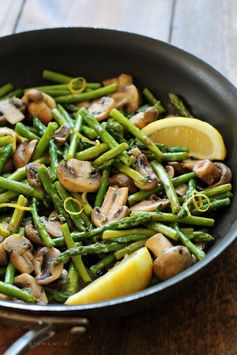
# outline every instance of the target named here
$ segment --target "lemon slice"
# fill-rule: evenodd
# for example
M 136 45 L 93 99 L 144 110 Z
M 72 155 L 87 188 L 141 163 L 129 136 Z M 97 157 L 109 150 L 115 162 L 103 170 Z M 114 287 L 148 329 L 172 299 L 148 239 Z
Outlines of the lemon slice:
M 105 274 L 97 279 L 77 293 L 69 297 L 65 304 L 71 305 L 82 304 L 102 301 L 113 298 L 127 295 L 143 289 L 147 287 L 151 279 L 153 263 L 150 255 L 146 247 L 143 247 L 123 259 L 122 261 L 118 263 Z
M 177 117 L 169 117 L 154 122 L 146 126 L 142 131 L 150 137 L 155 143 L 159 143 L 171 146 L 175 146 L 179 145 L 187 147 L 190 155 L 200 159 L 220 160 L 224 160 L 226 155 L 226 148 L 222 137 L 218 130 L 208 123 L 195 118 Z

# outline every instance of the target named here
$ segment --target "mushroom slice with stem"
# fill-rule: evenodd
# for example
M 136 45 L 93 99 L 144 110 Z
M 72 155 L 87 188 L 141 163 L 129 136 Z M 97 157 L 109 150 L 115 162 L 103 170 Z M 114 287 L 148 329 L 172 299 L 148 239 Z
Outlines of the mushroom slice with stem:
M 169 200 L 167 199 L 163 199 L 165 200 L 160 199 L 154 195 L 151 195 L 149 199 L 145 200 L 142 201 L 134 205 L 130 208 L 130 211 L 144 211 L 149 212 L 156 211 L 157 209 L 157 208 L 162 210 L 168 206 L 169 204 Z
M 46 295 L 42 286 L 39 285 L 36 281 L 34 277 L 26 273 L 22 273 L 22 274 L 15 277 L 14 280 L 14 285 L 20 288 L 21 289 L 25 290 L 35 296 L 38 304 L 47 304 L 48 302 L 48 300 Z
M 25 234 L 28 239 L 33 243 L 39 246 L 42 246 L 43 244 L 42 240 L 39 235 L 38 231 L 34 228 L 33 222 L 31 218 L 27 218 L 25 222 Z
M 110 95 L 114 100 L 115 101 L 114 106 L 115 108 L 119 109 L 123 109 L 127 112 L 132 114 L 133 113 L 138 109 L 140 101 L 140 99 L 138 91 L 135 85 L 130 85 L 122 88 L 118 91 Z
M 38 163 L 34 162 L 36 163 L 31 163 L 25 166 L 27 176 L 27 180 L 30 185 L 36 188 L 43 189 L 43 187 L 40 180 L 38 176 L 37 169 L 43 164 Z
M 121 188 L 113 187 L 109 187 L 105 196 L 104 201 L 101 207 L 97 207 L 93 209 L 91 216 L 92 222 L 98 227 L 113 221 L 118 221 L 125 217 L 129 214 L 129 209 L 126 205 L 127 200 L 128 196 L 128 188 L 126 187 Z
M 137 189 L 132 179 L 125 174 L 122 173 L 118 173 L 109 178 L 109 184 L 113 186 L 124 187 L 128 187 L 129 191 L 131 194 L 137 191 Z
M 64 125 L 63 125 L 55 131 L 54 136 L 53 136 L 56 143 L 60 146 L 64 144 L 67 140 L 70 134 L 70 128 L 68 126 Z
M 115 103 L 113 98 L 106 96 L 94 101 L 93 101 L 89 107 L 88 108 L 88 112 L 94 116 L 98 121 L 101 121 L 109 117 L 110 112 L 114 107 Z
M 145 245 L 154 255 L 156 257 L 158 257 L 164 250 L 173 246 L 173 245 L 162 233 L 158 233 L 146 240 Z
M 41 121 L 42 123 L 46 124 L 53 119 L 52 110 L 52 109 L 56 107 L 56 103 L 54 99 L 50 96 L 36 89 L 29 89 L 25 94 L 22 99 L 23 103 L 27 106 L 28 111 L 31 117 L 37 116 Z
M 133 164 L 133 168 L 136 170 L 147 179 L 147 183 L 143 184 L 143 185 L 138 183 L 134 181 L 135 185 L 142 190 L 150 190 L 156 187 L 158 183 L 158 179 L 152 168 L 149 163 L 147 158 L 144 154 L 140 154 L 137 156 L 137 160 L 135 164 Z
M 222 163 L 217 162 L 213 162 L 209 160 L 197 160 L 193 167 L 193 171 L 198 178 L 199 178 L 205 183 L 210 186 L 216 186 L 224 184 L 231 182 L 232 177 L 232 173 L 229 167 Z
M 15 168 L 17 169 L 26 165 L 30 161 L 34 151 L 35 147 L 37 143 L 37 140 L 33 140 L 29 141 L 26 141 L 22 143 L 19 145 L 14 153 L 13 158 Z
M 33 247 L 32 246 L 31 242 L 26 238 L 25 237 L 18 234 L 13 234 L 5 239 L 2 243 L 2 244 L 4 248 L 10 255 L 10 259 L 15 268 L 22 273 L 26 272 L 27 273 L 29 274 L 33 272 L 34 268 L 34 263 L 33 265 L 34 258 L 32 254 Z
M 68 162 L 64 161 L 60 163 L 57 169 L 57 176 L 59 181 L 68 191 L 77 192 L 94 192 L 98 190 L 100 185 L 101 180 L 101 176 L 98 170 L 95 169 L 89 161 L 81 161 L 73 158 L 66 161 Z
M 60 255 L 60 251 L 59 250 L 55 248 L 43 247 L 36 251 L 34 255 L 34 267 L 36 276 L 36 280 L 39 285 L 44 285 L 49 284 L 54 281 L 60 277 L 63 269 L 63 263 L 55 265 L 55 261 L 58 256 Z
M 42 216 L 41 218 L 40 216 L 41 221 L 43 222 L 45 226 L 47 231 L 52 238 L 64 237 L 63 236 L 61 229 L 61 225 L 60 221 L 56 220 L 52 220 L 45 218 L 47 217 Z
M 1 120 L 5 119 L 7 122 L 13 125 L 23 120 L 25 117 L 23 113 L 24 109 L 24 105 L 21 99 L 14 97 L 13 98 L 9 98 L 0 101 L 0 116 Z
M 175 170 L 173 166 L 171 165 L 167 165 L 166 164 L 165 169 L 168 174 L 170 178 L 170 179 L 174 178 L 175 174 Z
M 180 196 L 184 196 L 186 194 L 188 187 L 189 186 L 185 183 L 184 183 L 180 185 L 175 188 L 176 193 Z
M 157 120 L 159 113 L 157 109 L 153 107 L 149 107 L 143 111 L 140 112 L 131 117 L 130 120 L 134 125 L 140 129 L 144 128 L 145 126 L 154 121 Z

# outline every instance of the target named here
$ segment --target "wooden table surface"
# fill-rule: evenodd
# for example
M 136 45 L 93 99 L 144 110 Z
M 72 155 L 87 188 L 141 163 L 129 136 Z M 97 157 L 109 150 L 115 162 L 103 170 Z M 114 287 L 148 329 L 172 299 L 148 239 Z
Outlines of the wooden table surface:
M 28 353 L 36 355 L 41 354 L 74 354 L 119 355 L 123 354 L 180 355 L 237 355 L 237 240 L 204 275 L 168 300 L 150 309 L 129 317 L 110 321 L 92 322 L 88 332 L 80 337 L 63 332 Z M 232 83 L 237 84 L 237 45 L 237 27 L 236 22 L 237 0 L 71 0 L 0 0 L 0 36 L 32 29 L 67 26 L 91 26 L 120 29 L 142 34 L 169 42 L 194 54 L 206 61 L 226 76 Z M 20 328 L 7 327 L 1 322 L 0 329 L 0 354 L 4 350 L 24 332 Z

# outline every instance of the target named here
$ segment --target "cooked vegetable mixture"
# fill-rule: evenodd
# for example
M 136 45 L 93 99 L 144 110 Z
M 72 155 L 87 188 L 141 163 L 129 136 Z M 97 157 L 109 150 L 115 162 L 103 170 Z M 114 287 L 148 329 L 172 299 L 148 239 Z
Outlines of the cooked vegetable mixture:
M 180 119 L 192 126 L 193 116 L 180 97 L 172 93 L 168 94 L 164 105 L 146 87 L 141 93 L 135 85 L 131 75 L 122 74 L 115 78 L 105 80 L 101 83 L 88 82 L 84 77 L 74 78 L 45 69 L 42 76 L 51 84 L 23 90 L 14 88 L 9 83 L 0 88 L 0 293 L 2 299 L 42 304 L 53 303 L 80 304 L 100 301 L 129 294 L 168 279 L 188 268 L 205 257 L 205 251 L 215 240 L 207 230 L 215 224 L 214 210 L 230 205 L 232 171 L 222 162 L 214 160 L 224 160 L 225 148 L 219 133 L 209 124 L 209 137 L 216 136 L 220 142 L 222 155 L 209 159 L 199 154 L 194 157 L 189 146 L 168 145 L 150 138 L 147 132 L 148 125 L 173 117 L 172 121 Z M 203 146 L 202 135 L 197 144 Z M 184 132 L 179 139 L 186 139 Z M 202 122 L 196 119 L 196 125 Z

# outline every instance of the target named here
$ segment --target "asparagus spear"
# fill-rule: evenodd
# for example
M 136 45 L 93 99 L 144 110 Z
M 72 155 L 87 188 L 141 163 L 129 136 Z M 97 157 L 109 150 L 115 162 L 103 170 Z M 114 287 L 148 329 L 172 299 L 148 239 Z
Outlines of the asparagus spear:
M 33 120 L 33 127 L 37 129 L 39 135 L 42 136 L 44 133 L 46 129 L 45 125 L 36 117 L 34 117 Z
M 17 133 L 21 136 L 27 138 L 28 140 L 32 140 L 35 139 L 39 140 L 39 137 L 31 131 L 30 131 L 29 127 L 26 127 L 23 123 L 19 122 L 18 122 L 15 127 L 15 129 L 16 133 Z
M 27 292 L 27 291 L 22 290 L 17 287 L 10 284 L 5 283 L 1 281 L 0 282 L 0 293 L 4 294 L 12 298 L 15 298 L 23 301 L 29 303 L 35 303 L 36 299 L 32 294 Z
M 77 293 L 79 290 L 79 276 L 76 268 L 72 262 L 69 267 L 67 275 L 67 292 L 71 295 Z
M 66 160 L 68 160 L 72 158 L 74 158 L 75 155 L 78 147 L 78 137 L 76 133 L 74 132 L 71 137 L 69 148 L 66 156 Z M 80 113 L 81 112 L 77 112 L 76 117 L 75 128 L 74 128 L 76 131 L 80 131 L 82 126 L 82 117 Z
M 6 229 L 4 225 L 0 223 L 0 237 L 5 238 L 9 236 L 10 234 L 9 230 L 7 228 Z
M 5 145 L 2 149 L 0 153 L 0 174 L 1 174 L 4 167 L 6 163 L 11 156 L 13 152 L 13 149 L 12 144 L 9 144 Z
M 103 203 L 104 199 L 107 189 L 109 181 L 110 170 L 109 168 L 105 168 L 104 170 L 103 168 L 101 184 L 96 196 L 94 207 L 101 207 Z
M 95 130 L 91 128 L 84 124 L 83 123 L 82 129 L 82 133 L 90 139 L 94 139 L 98 136 Z
M 134 229 L 122 230 L 107 230 L 103 232 L 102 239 L 105 240 L 117 238 L 115 239 L 122 238 L 125 236 L 132 235 L 136 235 L 141 234 L 145 236 L 145 237 L 149 237 L 155 234 L 152 229 L 154 228 L 149 229 L 145 228 L 132 228 Z
M 144 96 L 146 97 L 148 101 L 158 109 L 160 113 L 164 113 L 165 111 L 165 109 L 159 100 L 156 98 L 155 97 L 152 93 L 148 88 L 145 88 L 143 91 Z
M 146 178 L 142 175 L 136 170 L 119 162 L 120 161 L 116 161 L 114 162 L 113 163 L 114 168 L 115 167 L 121 172 L 125 174 L 131 178 L 136 182 L 141 185 L 145 184 L 147 182 L 147 178 Z
M 177 214 L 179 212 L 180 208 L 180 206 L 178 198 L 172 182 L 166 171 L 163 166 L 159 163 L 155 161 L 153 161 L 152 160 L 151 165 L 154 171 L 157 175 L 163 185 L 170 203 L 172 211 L 173 214 Z
M 5 145 L 10 144 L 14 142 L 14 138 L 11 136 L 0 136 L 0 147 L 5 146 Z
M 162 156 L 163 154 L 160 150 L 153 142 L 149 137 L 140 130 L 130 121 L 120 112 L 116 109 L 112 109 L 110 113 L 111 117 L 113 117 L 117 121 L 133 135 L 138 139 L 153 153 L 154 153 L 155 157 L 158 161 L 162 160 Z
M 56 72 L 48 70 L 44 70 L 42 74 L 42 76 L 44 79 L 58 83 L 67 84 L 71 79 L 72 81 L 73 77 L 69 76 Z M 100 83 L 88 83 L 87 81 L 86 86 L 87 88 L 96 89 L 102 86 L 101 85 Z M 59 88 L 63 88 L 66 89 L 67 87 L 67 85 L 52 85 L 50 86 L 47 87 Z M 37 88 L 41 88 L 43 87 L 39 87 Z M 45 87 L 44 85 L 43 89 Z
M 16 208 L 13 213 L 13 214 L 9 223 L 9 227 L 8 227 L 10 234 L 13 234 L 18 232 L 20 226 L 24 216 L 24 210 L 19 210 L 21 209 Z M 28 203 L 28 201 L 23 195 L 19 195 L 16 205 L 23 207 L 26 207 Z
M 180 115 L 180 116 L 185 117 L 193 117 L 192 115 L 185 106 L 182 100 L 176 95 L 172 93 L 170 93 L 168 94 L 170 102 L 175 106 L 178 111 Z
M 57 175 L 58 159 L 57 147 L 55 143 L 51 140 L 49 144 L 49 148 L 50 162 L 50 174 L 52 182 L 53 182 L 57 179 Z
M 13 90 L 13 85 L 10 83 L 8 83 L 6 84 L 1 87 L 0 88 L 0 98 L 4 97 L 6 95 Z
M 97 145 L 96 145 L 86 149 L 77 153 L 76 154 L 76 158 L 83 161 L 92 160 L 96 158 L 108 150 L 109 148 L 107 144 L 102 143 Z
M 13 284 L 14 282 L 15 272 L 15 268 L 13 264 L 12 264 L 10 260 L 9 262 L 6 269 L 5 277 L 4 282 L 8 284 Z
M 117 260 L 118 260 L 122 259 L 125 255 L 130 254 L 135 251 L 143 247 L 145 243 L 145 241 L 143 240 L 139 240 L 129 245 L 124 247 L 124 248 L 117 251 L 114 254 Z
M 58 110 L 60 113 L 64 118 L 68 124 L 69 127 L 74 128 L 75 124 L 74 120 L 73 120 L 69 114 L 62 105 L 58 104 L 57 106 Z
M 86 282 L 86 283 L 91 281 L 91 279 L 82 260 L 81 255 L 75 255 L 77 256 L 73 256 L 72 260 L 75 267 L 78 273 L 84 282 Z M 61 227 L 66 246 L 71 249 L 66 250 L 68 251 L 76 248 L 75 245 L 75 244 L 71 236 L 70 231 L 67 224 L 63 224 Z M 61 253 L 60 256 L 62 255 Z
M 37 209 L 37 203 L 35 198 L 33 198 L 31 207 L 31 211 L 34 224 L 34 225 L 36 229 L 39 233 L 39 237 L 40 236 L 42 240 L 44 245 L 48 247 L 53 247 L 54 245 L 54 243 L 52 239 L 49 235 L 46 229 L 45 225 L 41 220 L 38 214 Z
M 10 180 L 7 178 L 0 177 L 0 188 L 4 189 L 5 190 L 9 190 L 18 194 L 21 194 L 33 197 L 35 197 L 42 200 L 43 198 L 43 192 L 34 188 L 31 186 L 21 182 Z M 1 202 L 1 198 L 0 196 L 0 200 Z
M 102 165 L 106 162 L 116 157 L 121 153 L 124 151 L 126 151 L 129 147 L 127 143 L 122 143 L 117 146 L 113 148 L 112 148 L 103 154 L 99 156 L 96 160 L 93 161 L 93 166 L 97 167 L 97 168 Z
M 113 253 L 107 255 L 94 265 L 90 267 L 90 271 L 95 275 L 101 271 L 105 268 L 111 265 L 116 259 Z
M 196 181 L 195 179 L 191 179 L 190 181 L 189 179 L 188 185 L 188 189 L 185 196 L 185 200 L 178 214 L 179 217 L 185 217 L 183 216 L 187 215 L 187 211 L 185 209 L 186 201 L 191 197 L 193 192 L 196 188 Z
M 50 122 L 47 127 L 43 135 L 38 142 L 34 151 L 32 159 L 33 160 L 39 159 L 43 155 L 47 148 L 51 139 L 52 139 L 55 132 L 58 127 L 57 123 L 55 122 Z

